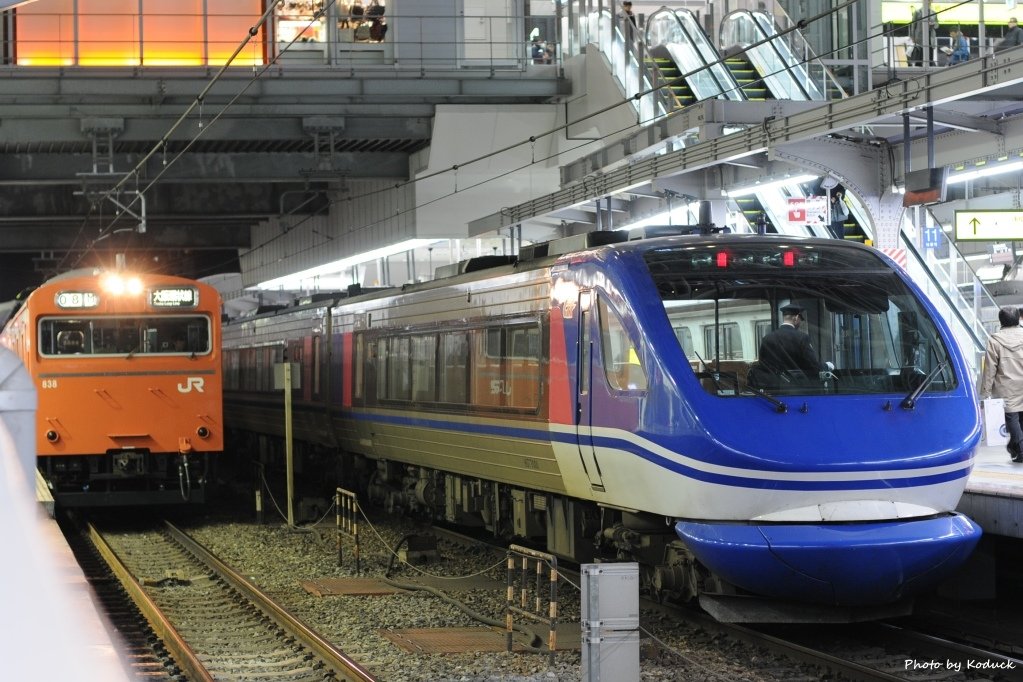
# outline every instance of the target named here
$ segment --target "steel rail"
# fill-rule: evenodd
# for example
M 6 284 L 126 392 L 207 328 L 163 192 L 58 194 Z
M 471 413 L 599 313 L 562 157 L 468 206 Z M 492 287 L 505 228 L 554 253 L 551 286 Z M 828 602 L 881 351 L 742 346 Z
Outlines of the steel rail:
M 181 637 L 177 630 L 161 610 L 149 596 L 95 527 L 90 523 L 85 527 L 90 540 L 148 622 L 153 631 L 160 639 L 175 662 L 191 682 L 211 682 L 215 679 L 200 660 L 194 651 Z
M 285 609 L 218 558 L 202 545 L 177 528 L 169 522 L 165 522 L 165 528 L 170 535 L 195 557 L 225 579 L 231 586 L 251 601 L 265 614 L 291 635 L 317 654 L 332 671 L 341 679 L 351 682 L 376 682 L 376 678 L 368 671 L 329 641 L 307 626 L 302 621 Z

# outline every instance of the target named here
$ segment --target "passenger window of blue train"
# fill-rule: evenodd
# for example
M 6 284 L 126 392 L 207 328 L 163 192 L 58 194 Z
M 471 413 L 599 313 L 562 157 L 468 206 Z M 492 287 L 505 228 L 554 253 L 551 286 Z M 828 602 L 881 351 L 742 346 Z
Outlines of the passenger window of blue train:
M 321 337 L 317 335 L 312 337 L 312 395 L 319 395 L 320 392 L 321 378 L 320 374 L 321 370 L 320 353 L 321 349 Z
M 440 338 L 440 348 L 442 367 L 439 378 L 439 398 L 441 402 L 465 405 L 468 401 L 468 351 L 469 347 L 467 334 L 463 332 L 443 333 Z
M 508 329 L 510 352 L 506 368 L 507 406 L 519 408 L 532 409 L 538 407 L 540 379 L 539 371 L 540 353 L 540 336 L 538 327 L 532 325 Z
M 609 383 L 615 390 L 645 390 L 647 386 L 646 376 L 635 347 L 629 338 L 626 330 L 620 318 L 601 298 L 599 304 L 599 313 L 601 332 L 601 341 L 605 373 Z
M 499 407 L 504 405 L 506 393 L 511 388 L 506 386 L 502 347 L 503 334 L 501 328 L 478 329 L 472 332 L 473 337 L 472 384 L 471 397 L 473 404 L 485 407 Z
M 431 402 L 435 401 L 436 375 L 436 360 L 437 338 L 433 335 L 412 337 L 412 399 L 418 402 Z
M 364 365 L 366 361 L 364 338 L 360 333 L 354 339 L 353 385 L 354 398 L 363 398 Z
M 386 358 L 386 370 L 387 376 L 386 395 L 382 397 L 393 400 L 410 400 L 409 366 L 410 354 L 410 337 L 391 338 Z

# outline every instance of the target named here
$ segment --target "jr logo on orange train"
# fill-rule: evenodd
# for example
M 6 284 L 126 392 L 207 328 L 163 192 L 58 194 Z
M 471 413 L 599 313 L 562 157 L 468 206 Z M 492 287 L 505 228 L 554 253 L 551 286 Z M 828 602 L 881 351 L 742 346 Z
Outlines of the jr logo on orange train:
M 190 393 L 194 388 L 197 392 L 202 393 L 204 392 L 204 379 L 197 377 L 188 377 L 186 383 L 177 385 L 177 390 L 181 393 Z

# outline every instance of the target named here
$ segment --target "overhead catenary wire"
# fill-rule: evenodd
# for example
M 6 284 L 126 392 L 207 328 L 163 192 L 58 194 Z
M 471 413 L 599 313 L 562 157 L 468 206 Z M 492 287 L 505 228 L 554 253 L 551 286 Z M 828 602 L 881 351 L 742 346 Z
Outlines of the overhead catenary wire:
M 483 162 L 527 144 L 534 146 L 537 139 L 555 135 L 588 120 L 639 100 L 663 88 L 671 86 L 725 61 L 721 56 L 714 61 L 685 73 L 669 82 L 641 91 L 622 101 L 611 104 L 518 142 L 506 145 L 452 165 L 408 180 L 340 199 L 330 199 L 324 208 L 329 209 L 343 201 L 349 202 L 396 190 L 458 171 L 472 164 Z M 595 141 L 589 139 L 538 159 L 531 157 L 531 161 L 475 183 L 460 187 L 455 190 L 405 209 L 399 209 L 386 217 L 349 228 L 352 232 L 370 228 L 458 194 L 507 177 L 539 163 L 544 163 L 591 144 Z M 199 137 L 224 115 L 249 87 L 276 63 L 277 58 L 297 41 L 297 36 L 250 79 L 240 91 L 164 165 L 160 172 L 139 192 L 143 194 L 151 189 L 174 163 L 198 141 Z M 857 0 L 850 0 L 808 18 L 800 20 L 790 27 L 745 47 L 735 54 L 743 54 L 795 31 L 799 31 L 855 4 Z M 146 161 L 164 148 L 169 137 L 198 105 L 226 70 L 226 63 L 183 115 L 117 187 L 122 186 L 131 175 L 137 175 Z M 883 28 L 879 31 L 813 58 L 819 58 L 894 32 L 895 27 Z M 272 6 L 249 31 L 247 36 L 232 56 L 232 61 L 271 15 Z M 665 120 L 686 113 L 692 104 L 640 121 L 638 125 L 644 125 L 656 120 Z M 263 249 L 283 237 L 283 232 L 247 250 L 246 255 L 250 255 Z M 635 123 L 605 134 L 604 140 L 632 129 Z M 936 16 L 968 3 L 970 0 L 960 2 L 935 12 Z M 318 249 L 322 246 L 321 242 L 293 252 L 297 255 Z M 317 214 L 310 214 L 289 227 L 291 231 L 301 226 Z M 321 17 L 335 0 L 329 0 L 313 19 Z M 119 216 L 101 231 L 100 237 L 111 230 Z M 761 83 L 767 78 L 786 69 L 780 69 L 755 81 Z M 813 60 L 806 58 L 796 63 L 804 65 Z M 76 262 L 87 256 L 89 246 Z M 731 92 L 744 86 L 738 86 L 724 92 Z M 218 271 L 216 266 L 210 266 L 211 271 Z

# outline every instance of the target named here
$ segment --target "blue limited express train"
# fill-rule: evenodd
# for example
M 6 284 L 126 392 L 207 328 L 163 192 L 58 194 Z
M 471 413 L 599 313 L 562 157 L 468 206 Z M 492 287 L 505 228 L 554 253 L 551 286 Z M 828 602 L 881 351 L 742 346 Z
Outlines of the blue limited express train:
M 857 619 L 906 611 L 914 595 L 934 587 L 962 565 L 980 538 L 978 525 L 954 511 L 969 475 L 980 430 L 970 371 L 946 324 L 906 274 L 873 248 L 834 240 L 750 235 L 693 235 L 629 241 L 608 231 L 527 247 L 517 259 L 468 261 L 436 280 L 395 289 L 324 297 L 224 325 L 225 425 L 253 439 L 267 458 L 282 451 L 281 394 L 273 392 L 271 364 L 297 362 L 302 386 L 293 391 L 295 447 L 308 468 L 325 461 L 370 500 L 449 522 L 479 526 L 502 538 L 529 539 L 555 554 L 583 561 L 611 559 L 641 562 L 643 585 L 656 595 L 698 600 L 710 612 L 726 620 Z

